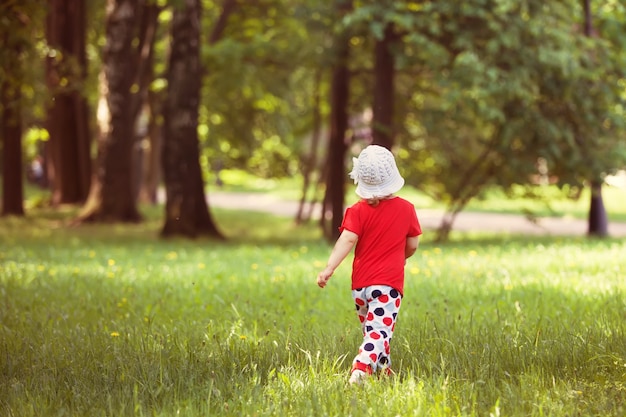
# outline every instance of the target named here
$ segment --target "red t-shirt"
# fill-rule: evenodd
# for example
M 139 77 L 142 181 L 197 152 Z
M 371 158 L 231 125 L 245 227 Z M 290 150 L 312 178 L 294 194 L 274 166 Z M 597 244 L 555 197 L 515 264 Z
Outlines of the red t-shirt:
M 389 285 L 403 294 L 404 281 L 405 249 L 407 237 L 414 237 L 423 234 L 413 204 L 399 197 L 395 197 L 387 200 L 381 200 L 377 206 L 370 205 L 363 199 L 346 210 L 340 230 L 346 229 L 358 235 L 353 264 L 352 275 L 352 289 L 362 288 L 373 285 Z

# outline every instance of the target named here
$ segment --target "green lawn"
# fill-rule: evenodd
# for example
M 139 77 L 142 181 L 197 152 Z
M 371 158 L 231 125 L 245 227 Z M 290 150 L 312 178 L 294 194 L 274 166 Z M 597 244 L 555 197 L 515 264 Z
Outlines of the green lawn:
M 315 275 L 325 262 L 331 248 L 321 240 L 315 227 L 295 228 L 289 220 L 258 214 L 216 210 L 216 220 L 232 239 L 227 243 L 157 239 L 158 214 L 147 210 L 149 220 L 141 225 L 62 227 L 63 215 L 42 212 L 27 219 L 0 219 L 0 416 L 390 416 L 623 416 L 626 412 L 625 241 L 484 236 L 460 238 L 439 247 L 427 238 L 407 265 L 406 293 L 392 347 L 396 378 L 369 381 L 364 387 L 348 386 L 347 372 L 361 337 L 349 293 L 349 262 L 344 263 L 324 291 L 315 286 Z M 245 229 L 247 237 L 234 237 Z

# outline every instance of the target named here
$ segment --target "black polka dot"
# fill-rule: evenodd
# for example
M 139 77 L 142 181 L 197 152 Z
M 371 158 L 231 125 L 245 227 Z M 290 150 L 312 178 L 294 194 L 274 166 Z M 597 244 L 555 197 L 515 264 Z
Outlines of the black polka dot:
M 380 331 L 380 332 L 383 338 L 387 338 L 388 336 L 387 332 L 383 330 Z
M 399 296 L 399 292 L 395 289 L 392 289 L 389 294 L 392 298 L 397 298 Z
M 394 320 L 396 320 L 397 316 L 397 313 L 393 313 L 392 315 Z
M 374 349 L 374 344 L 370 343 L 368 343 L 364 345 L 364 350 L 370 352 L 368 351 L 373 351 Z
M 383 308 L 379 307 L 374 310 L 374 314 L 378 316 L 383 316 L 385 314 L 385 310 Z
M 379 290 L 374 290 L 372 293 L 372 297 L 374 298 L 378 298 L 383 293 Z
M 382 365 L 384 365 L 388 363 L 388 358 L 386 356 L 382 356 L 382 354 L 380 355 L 383 357 L 380 357 L 379 362 Z
M 354 290 L 356 291 L 362 291 L 363 288 L 358 288 L 356 289 Z
M 366 326 L 366 331 L 369 332 L 373 331 L 373 327 L 371 326 Z
M 355 305 L 357 312 L 360 308 L 361 307 L 357 304 L 355 304 Z

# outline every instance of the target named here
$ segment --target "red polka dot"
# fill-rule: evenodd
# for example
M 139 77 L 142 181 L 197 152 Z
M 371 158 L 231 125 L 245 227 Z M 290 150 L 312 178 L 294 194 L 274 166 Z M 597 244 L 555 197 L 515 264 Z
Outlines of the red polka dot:
M 355 303 L 361 306 L 365 305 L 365 301 L 359 298 L 356 298 L 355 301 Z
M 370 337 L 375 340 L 377 340 L 381 338 L 380 334 L 376 333 L 377 332 L 372 332 L 371 334 L 370 332 Z
M 396 299 L 395 304 L 398 309 L 400 306 L 401 301 L 398 297 L 398 299 Z
M 372 321 L 374 318 L 373 313 L 369 312 L 371 313 L 368 313 L 367 318 L 368 321 Z
M 362 324 L 365 320 L 365 317 L 363 316 L 359 316 L 359 319 Z
M 392 325 L 393 321 L 392 318 L 388 317 L 384 317 L 386 318 L 383 318 L 383 323 L 388 326 Z
M 387 303 L 389 299 L 388 295 L 380 295 L 382 296 L 378 297 L 379 301 L 385 303 Z
M 374 353 L 373 353 L 369 355 L 370 359 L 375 362 L 376 362 L 377 358 L 377 355 Z

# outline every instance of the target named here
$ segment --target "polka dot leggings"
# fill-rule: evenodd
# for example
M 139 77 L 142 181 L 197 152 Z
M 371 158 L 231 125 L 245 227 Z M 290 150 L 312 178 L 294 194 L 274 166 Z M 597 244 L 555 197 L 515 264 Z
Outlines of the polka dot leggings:
M 384 370 L 389 368 L 391 364 L 390 353 L 390 344 L 395 326 L 396 319 L 400 308 L 402 296 L 397 290 L 389 286 L 381 285 L 366 287 L 352 290 L 358 316 L 362 326 L 363 334 L 363 341 L 353 363 L 353 369 L 358 369 L 368 372 L 375 372 L 380 369 Z

